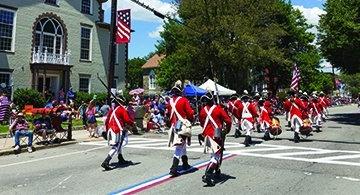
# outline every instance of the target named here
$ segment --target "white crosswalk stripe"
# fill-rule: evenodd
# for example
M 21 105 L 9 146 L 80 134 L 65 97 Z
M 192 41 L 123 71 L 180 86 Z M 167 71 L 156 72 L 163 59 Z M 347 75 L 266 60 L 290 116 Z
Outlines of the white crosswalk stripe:
M 317 163 L 340 165 L 356 166 L 360 166 L 360 151 L 340 150 L 332 150 L 317 148 L 302 147 L 296 146 L 292 146 L 268 144 L 258 144 L 254 146 L 249 148 L 245 148 L 243 144 L 236 143 L 232 142 L 226 142 L 225 149 L 226 149 L 224 153 L 229 154 L 236 154 L 236 155 L 253 157 L 275 159 L 299 161 Z M 129 142 L 125 147 L 129 148 L 140 149 L 165 150 L 173 150 L 173 147 L 168 147 L 168 141 L 165 139 L 139 138 L 135 138 L 129 137 Z M 189 152 L 203 153 L 205 148 L 196 142 L 186 149 Z M 106 146 L 108 141 L 98 141 L 96 142 L 84 142 L 80 143 L 81 145 L 100 146 Z

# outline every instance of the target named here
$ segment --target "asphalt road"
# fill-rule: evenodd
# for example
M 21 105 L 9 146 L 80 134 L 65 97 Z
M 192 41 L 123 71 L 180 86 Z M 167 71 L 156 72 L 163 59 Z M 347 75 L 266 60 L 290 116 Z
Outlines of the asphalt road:
M 117 167 L 110 171 L 103 171 L 100 165 L 109 150 L 104 141 L 82 143 L 37 151 L 31 154 L 25 153 L 0 157 L 0 194 L 94 194 L 125 193 L 123 192 L 150 194 L 281 194 L 360 194 L 360 113 L 356 106 L 330 108 L 331 116 L 325 124 L 321 133 L 315 133 L 299 144 L 292 143 L 293 132 L 285 131 L 275 140 L 264 142 L 256 137 L 261 138 L 262 134 L 254 133 L 254 140 L 256 144 L 248 148 L 244 148 L 242 144 L 244 137 L 236 139 L 230 136 L 227 138 L 226 153 L 222 168 L 222 177 L 214 187 L 205 187 L 200 178 L 204 173 L 204 166 L 209 158 L 209 154 L 205 154 L 194 137 L 193 146 L 189 148 L 188 153 L 191 164 L 199 169 L 193 169 L 188 173 L 176 178 L 170 178 L 167 174 L 172 161 L 172 149 L 166 147 L 166 135 L 148 134 L 141 136 L 131 136 L 124 153 L 125 158 L 134 161 L 133 165 L 125 167 Z M 195 134 L 201 130 L 195 128 Z

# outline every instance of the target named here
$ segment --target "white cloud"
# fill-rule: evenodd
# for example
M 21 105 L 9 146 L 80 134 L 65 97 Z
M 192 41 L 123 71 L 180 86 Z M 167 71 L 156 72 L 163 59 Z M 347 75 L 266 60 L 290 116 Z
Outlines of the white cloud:
M 160 38 L 160 34 L 163 30 L 164 32 L 164 28 L 162 23 L 160 26 L 159 26 L 153 31 L 148 34 L 149 36 L 150 37 L 155 39 L 159 39 Z
M 323 10 L 317 7 L 309 8 L 305 8 L 304 6 L 294 5 L 293 7 L 296 9 L 300 10 L 305 18 L 307 19 L 307 23 L 315 26 L 307 31 L 316 34 L 318 33 L 318 31 L 316 27 L 317 26 L 319 25 L 320 15 L 325 14 L 327 13 Z
M 306 19 L 307 19 L 308 23 L 308 24 L 317 25 L 319 24 L 320 16 L 321 15 L 326 13 L 325 11 L 317 7 L 310 8 L 306 8 L 303 6 L 294 5 L 293 7 L 296 9 L 300 10 Z
M 129 0 L 118 0 L 118 9 L 131 9 L 131 13 L 133 21 L 134 20 L 144 21 L 155 22 L 161 22 L 161 19 L 156 16 L 151 12 L 140 6 L 135 3 L 134 3 Z M 167 14 L 171 14 L 176 12 L 176 9 L 172 4 L 164 2 L 160 0 L 140 0 L 141 2 L 150 7 L 165 15 Z M 110 0 L 103 4 L 103 8 L 106 12 L 110 12 L 111 8 L 111 2 Z

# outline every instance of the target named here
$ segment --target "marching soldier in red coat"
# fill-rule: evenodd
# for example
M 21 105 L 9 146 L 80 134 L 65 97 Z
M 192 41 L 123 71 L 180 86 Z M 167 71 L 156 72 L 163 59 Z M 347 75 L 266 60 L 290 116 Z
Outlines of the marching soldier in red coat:
M 254 127 L 255 118 L 259 116 L 258 115 L 256 108 L 254 104 L 250 102 L 250 97 L 246 94 L 244 94 L 241 98 L 242 103 L 240 108 L 239 109 L 239 114 L 241 117 L 241 129 L 245 131 L 246 131 L 246 135 L 244 143 L 246 147 L 249 147 L 251 143 L 251 132 L 253 131 Z
M 122 147 L 127 144 L 128 137 L 128 133 L 125 127 L 126 125 L 133 126 L 135 125 L 134 121 L 130 118 L 127 109 L 121 104 L 125 104 L 125 99 L 122 97 L 118 97 L 119 102 L 120 104 L 112 110 L 112 109 L 108 112 L 107 117 L 105 122 L 106 130 L 106 136 L 109 146 L 112 147 L 103 163 L 101 165 L 105 170 L 109 170 L 112 168 L 108 165 L 114 155 L 118 153 L 118 161 L 119 165 L 131 163 L 131 161 L 127 161 L 123 158 L 122 151 Z
M 258 102 L 260 110 L 260 117 L 259 115 L 260 126 L 261 130 L 265 132 L 263 139 L 266 141 L 270 140 L 271 139 L 269 129 L 272 122 L 271 121 L 271 116 L 268 109 L 266 109 L 265 104 L 266 101 L 260 99 L 260 101 Z
M 230 132 L 231 126 L 231 119 L 228 115 L 222 108 L 222 107 L 218 105 L 214 105 L 213 96 L 211 93 L 209 93 L 201 97 L 201 101 L 205 104 L 201 111 L 199 116 L 200 124 L 203 129 L 203 133 L 202 134 L 205 139 L 205 147 L 211 148 L 212 152 L 211 159 L 206 169 L 205 174 L 202 178 L 203 182 L 207 183 L 208 185 L 213 186 L 214 184 L 214 179 L 220 176 L 220 166 L 222 161 L 222 157 L 224 145 L 224 139 L 226 134 Z M 214 176 L 214 170 L 215 172 L 215 178 Z
M 331 101 L 327 98 L 323 92 L 320 92 L 319 97 L 319 103 L 321 104 L 322 108 L 321 113 L 323 118 L 325 119 L 326 115 L 327 117 L 328 112 L 328 108 L 331 104 Z
M 241 136 L 240 128 L 239 123 L 240 119 L 241 121 L 241 116 L 238 110 L 239 110 L 242 104 L 240 99 L 239 99 L 237 94 L 235 94 L 231 96 L 229 101 L 227 105 L 227 109 L 229 114 L 231 117 L 233 124 L 235 128 L 235 132 L 234 137 L 237 138 Z
M 175 150 L 173 156 L 173 161 L 172 165 L 170 169 L 170 175 L 174 176 L 178 176 L 180 174 L 177 170 L 180 161 L 179 159 L 181 158 L 183 164 L 182 167 L 185 171 L 191 167 L 188 162 L 188 158 L 186 152 L 186 145 L 190 145 L 191 133 L 191 123 L 194 119 L 194 112 L 191 107 L 189 101 L 184 97 L 182 97 L 183 92 L 182 91 L 182 85 L 181 81 L 177 81 L 175 85 L 171 90 L 172 95 L 167 106 L 166 113 L 170 121 L 169 138 L 169 146 L 175 146 Z
M 312 118 L 312 122 L 315 123 L 316 130 L 319 132 L 321 131 L 320 128 L 321 128 L 322 118 L 322 113 L 323 109 L 322 104 L 318 101 L 318 97 L 315 95 L 313 95 L 313 97 L 311 101 L 311 103 L 309 103 L 309 106 L 310 114 Z
M 302 100 L 300 98 L 296 97 L 295 92 L 291 91 L 289 93 L 290 98 L 284 103 L 284 107 L 288 110 L 289 110 L 290 115 L 291 127 L 292 128 L 294 129 L 294 141 L 295 143 L 299 143 L 300 139 L 299 132 L 300 134 L 300 129 L 303 124 L 302 115 L 303 117 L 303 110 L 305 110 L 306 109 L 303 104 Z

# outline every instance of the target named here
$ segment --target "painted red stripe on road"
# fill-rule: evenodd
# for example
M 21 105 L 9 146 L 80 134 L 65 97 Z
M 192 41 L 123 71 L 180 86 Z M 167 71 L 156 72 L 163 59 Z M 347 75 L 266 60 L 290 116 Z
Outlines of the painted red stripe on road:
M 120 190 L 114 193 L 109 193 L 112 194 L 123 194 L 127 195 L 130 194 L 134 194 L 147 190 L 168 182 L 169 182 L 177 177 L 171 177 L 170 175 L 166 175 L 164 176 L 159 178 L 157 177 L 144 183 L 142 182 L 138 185 L 133 186 L 129 189 L 130 188 L 125 188 L 124 190 Z M 198 169 L 194 171 L 200 170 L 204 168 L 208 165 L 209 161 L 208 161 L 201 163 L 194 166 L 193 165 L 193 169 Z M 224 156 L 223 160 L 228 160 L 238 155 L 236 154 L 229 154 L 225 156 Z

